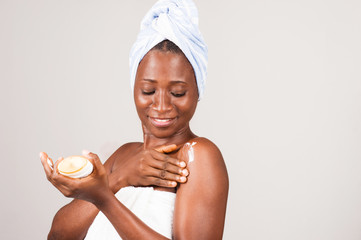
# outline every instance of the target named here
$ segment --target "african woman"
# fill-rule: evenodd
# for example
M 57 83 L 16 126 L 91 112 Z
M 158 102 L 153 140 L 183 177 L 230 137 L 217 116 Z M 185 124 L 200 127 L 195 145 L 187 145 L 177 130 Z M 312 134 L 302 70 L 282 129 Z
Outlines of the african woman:
M 191 131 L 189 123 L 194 114 L 199 100 L 203 95 L 207 58 L 207 49 L 198 29 L 197 9 L 191 0 L 159 0 L 143 19 L 141 31 L 132 49 L 130 57 L 131 84 L 134 94 L 134 100 L 138 115 L 142 123 L 143 141 L 123 144 L 103 165 L 96 154 L 89 152 L 82 153 L 95 166 L 92 174 L 84 178 L 74 179 L 59 174 L 57 166 L 61 159 L 56 162 L 53 170 L 47 163 L 48 156 L 43 151 L 40 155 L 42 163 L 48 179 L 57 189 L 67 197 L 75 198 L 72 202 L 60 209 L 54 218 L 48 239 L 195 239 L 199 240 L 222 239 L 228 194 L 228 177 L 226 167 L 221 152 L 214 143 L 203 137 L 199 137 Z

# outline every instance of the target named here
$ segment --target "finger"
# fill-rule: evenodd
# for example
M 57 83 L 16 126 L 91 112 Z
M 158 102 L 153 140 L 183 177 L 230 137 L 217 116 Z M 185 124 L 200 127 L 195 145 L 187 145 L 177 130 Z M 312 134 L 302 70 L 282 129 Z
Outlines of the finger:
M 186 167 L 186 163 L 183 161 L 179 160 L 175 158 L 173 158 L 168 155 L 161 153 L 158 152 L 154 150 L 151 150 L 150 152 L 153 158 L 158 160 L 165 161 L 166 161 L 174 165 L 178 166 L 182 168 Z
M 48 160 L 49 160 L 52 162 L 51 159 L 49 159 L 47 154 L 44 152 L 40 152 L 40 156 L 41 162 L 43 166 L 45 173 L 48 179 L 52 175 L 52 171 L 53 171 L 50 166 L 49 167 Z
M 148 173 L 151 178 L 152 177 L 158 178 L 163 180 L 174 181 L 181 183 L 183 183 L 187 181 L 187 178 L 184 176 L 182 176 L 165 171 L 167 170 L 163 170 L 152 168 L 148 170 Z
M 163 145 L 157 148 L 155 148 L 156 151 L 162 153 L 170 153 L 180 148 L 175 144 L 170 144 L 172 145 Z
M 53 164 L 54 166 L 52 159 L 48 157 L 48 155 L 44 152 L 40 152 L 40 158 L 44 157 L 47 161 L 47 162 L 50 167 L 52 171 L 53 169 Z
M 177 182 L 176 181 L 172 181 L 164 180 L 159 178 L 153 177 L 149 177 L 147 178 L 147 182 L 148 182 L 152 183 L 149 185 L 153 185 L 161 187 L 167 187 L 172 188 L 177 186 Z
M 169 158 L 163 161 L 159 160 L 154 160 L 149 163 L 150 166 L 157 169 L 161 170 L 165 170 L 168 172 L 175 174 L 184 176 L 188 176 L 189 174 L 188 170 L 185 168 L 180 167 L 170 162 L 177 162 L 178 160 L 173 158 Z
M 49 158 L 47 158 L 47 162 L 50 168 L 53 170 L 53 163 L 51 159 Z
M 88 157 L 88 160 L 93 164 L 96 171 L 98 171 L 102 169 L 103 169 L 103 165 L 100 160 L 97 154 L 95 154 L 86 150 L 83 150 L 83 155 L 86 157 Z
M 69 192 L 71 191 L 69 186 L 67 185 L 71 184 L 72 179 L 66 176 L 61 175 L 57 170 L 58 165 L 60 162 L 59 160 L 61 160 L 64 158 L 59 158 L 58 162 L 57 160 L 55 163 L 54 170 L 53 169 L 49 175 L 47 175 L 49 181 L 60 191 L 64 194 L 65 192 Z

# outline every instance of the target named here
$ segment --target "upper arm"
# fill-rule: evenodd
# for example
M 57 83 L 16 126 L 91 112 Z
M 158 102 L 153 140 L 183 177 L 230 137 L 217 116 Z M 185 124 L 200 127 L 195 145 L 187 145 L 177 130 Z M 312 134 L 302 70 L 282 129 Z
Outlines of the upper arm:
M 188 163 L 189 174 L 187 183 L 180 185 L 177 191 L 177 194 L 174 213 L 173 232 L 175 239 L 188 239 L 186 240 L 196 239 L 200 240 L 205 239 L 222 239 L 225 217 L 228 192 L 228 177 L 226 167 L 222 156 L 219 150 L 213 143 L 206 139 L 202 138 L 198 138 L 193 141 L 197 143 L 190 148 L 193 148 L 193 158 Z M 186 161 L 190 159 L 192 154 L 189 146 L 185 146 L 182 153 Z

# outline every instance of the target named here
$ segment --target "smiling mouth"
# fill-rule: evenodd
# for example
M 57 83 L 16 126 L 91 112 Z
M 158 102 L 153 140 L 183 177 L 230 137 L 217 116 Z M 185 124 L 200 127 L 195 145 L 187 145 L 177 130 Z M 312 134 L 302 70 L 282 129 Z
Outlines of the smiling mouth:
M 156 118 L 150 117 L 148 118 L 152 121 L 150 122 L 157 127 L 166 127 L 170 126 L 174 122 L 176 118 Z

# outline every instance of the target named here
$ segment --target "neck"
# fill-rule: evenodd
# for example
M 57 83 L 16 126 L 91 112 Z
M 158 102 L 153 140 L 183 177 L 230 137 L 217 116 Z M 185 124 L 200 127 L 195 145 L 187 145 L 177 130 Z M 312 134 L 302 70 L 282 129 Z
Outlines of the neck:
M 144 149 L 148 149 L 158 147 L 164 145 L 176 144 L 177 146 L 183 144 L 189 140 L 196 137 L 196 135 L 190 130 L 189 126 L 186 127 L 175 134 L 171 136 L 163 138 L 155 136 L 146 130 L 143 125 L 143 133 Z

